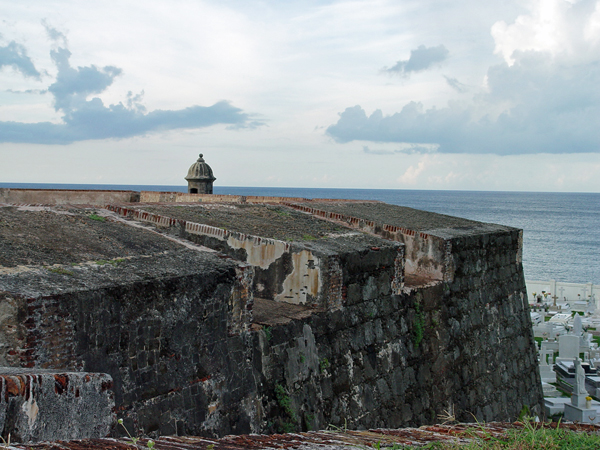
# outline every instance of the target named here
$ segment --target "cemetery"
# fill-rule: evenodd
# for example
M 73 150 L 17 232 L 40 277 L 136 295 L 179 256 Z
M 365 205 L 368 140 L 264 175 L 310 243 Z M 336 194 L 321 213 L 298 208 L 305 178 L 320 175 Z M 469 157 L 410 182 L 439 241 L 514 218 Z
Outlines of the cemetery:
M 546 415 L 556 417 L 561 416 L 565 420 L 587 423 L 600 423 L 600 346 L 600 313 L 596 301 L 600 288 L 591 283 L 585 284 L 561 283 L 552 281 L 527 283 L 529 289 L 544 288 L 540 291 L 530 290 L 530 305 L 534 336 L 539 346 L 540 375 L 544 392 Z M 551 291 L 550 287 L 558 290 L 558 296 Z

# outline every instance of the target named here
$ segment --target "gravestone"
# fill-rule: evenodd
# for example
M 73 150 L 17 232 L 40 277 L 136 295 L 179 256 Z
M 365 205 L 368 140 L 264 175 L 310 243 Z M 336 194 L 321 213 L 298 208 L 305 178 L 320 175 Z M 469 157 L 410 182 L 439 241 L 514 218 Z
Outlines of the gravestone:
M 556 374 L 553 369 L 553 365 L 554 357 L 553 359 L 554 352 L 553 350 L 545 349 L 540 350 L 540 365 L 539 367 L 540 371 L 540 375 L 542 382 L 548 383 L 552 383 L 556 382 Z
M 582 323 L 581 315 L 577 314 L 575 314 L 573 326 L 573 334 L 578 337 L 582 335 L 583 330 Z
M 558 355 L 560 359 L 567 359 L 571 360 L 579 357 L 580 347 L 580 337 L 575 335 L 563 335 L 559 337 L 559 355 Z
M 588 408 L 586 397 L 589 397 L 585 384 L 585 372 L 579 359 L 575 357 L 574 361 L 575 371 L 575 375 L 573 387 L 573 392 L 571 398 L 571 403 L 565 404 L 564 417 L 566 420 L 587 423 L 591 423 L 596 419 L 598 414 L 596 410 L 591 407 L 591 399 L 590 402 L 590 408 Z

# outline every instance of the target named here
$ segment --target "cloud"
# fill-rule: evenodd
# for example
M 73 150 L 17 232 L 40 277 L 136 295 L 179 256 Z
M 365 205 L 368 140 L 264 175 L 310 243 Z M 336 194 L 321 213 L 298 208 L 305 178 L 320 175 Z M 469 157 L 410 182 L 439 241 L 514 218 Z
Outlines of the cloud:
M 363 146 L 363 152 L 368 154 L 383 155 L 391 155 L 396 153 L 396 151 L 395 150 L 377 149 L 371 149 L 367 146 Z
M 598 50 L 598 41 L 600 37 L 600 3 L 595 0 L 538 0 L 529 2 L 529 13 L 517 17 L 513 24 L 508 25 L 503 21 L 496 22 L 491 29 L 491 33 L 495 41 L 495 53 L 501 55 L 510 64 L 514 63 L 513 52 L 534 50 L 573 60 L 593 56 Z
M 45 29 L 47 35 L 50 40 L 58 44 L 60 44 L 66 47 L 68 43 L 67 38 L 65 34 L 49 25 L 44 18 L 41 22 Z
M 39 80 L 41 75 L 39 71 L 35 67 L 26 50 L 24 46 L 13 41 L 12 41 L 7 45 L 0 48 L 0 68 L 6 66 L 10 66 L 19 72 L 24 76 L 34 78 Z
M 29 89 L 21 91 L 18 90 L 8 89 L 5 91 L 8 92 L 15 94 L 43 94 L 47 93 L 47 90 L 37 89 Z
M 130 91 L 125 106 L 122 102 L 106 106 L 99 97 L 87 97 L 99 94 L 106 90 L 123 71 L 115 66 L 96 67 L 92 66 L 72 68 L 69 61 L 71 54 L 66 48 L 59 48 L 51 51 L 51 57 L 58 70 L 56 80 L 47 89 L 54 96 L 54 109 L 63 113 L 62 123 L 57 124 L 48 122 L 32 123 L 24 123 L 8 121 L 0 122 L 0 142 L 48 144 L 69 144 L 74 142 L 94 139 L 125 138 L 176 129 L 193 129 L 206 127 L 217 124 L 227 124 L 234 128 L 260 126 L 262 122 L 250 121 L 249 115 L 225 101 L 218 102 L 211 106 L 192 106 L 178 110 L 155 110 L 148 113 L 141 103 L 143 93 L 134 96 Z
M 413 165 L 409 166 L 406 170 L 397 180 L 397 182 L 407 185 L 413 185 L 417 184 L 420 175 L 430 166 L 432 162 L 429 155 L 425 155 L 418 163 L 416 167 Z
M 453 88 L 456 92 L 460 93 L 464 93 L 468 91 L 468 86 L 460 82 L 455 78 L 452 78 L 444 75 L 444 77 L 448 85 Z
M 347 108 L 341 113 L 338 121 L 327 128 L 326 133 L 339 142 L 359 141 L 438 144 L 440 153 L 489 153 L 493 154 L 580 153 L 600 152 L 600 90 L 600 26 L 591 33 L 593 14 L 588 14 L 591 2 L 581 2 L 566 9 L 563 2 L 550 1 L 539 3 L 540 7 L 557 6 L 547 12 L 519 18 L 514 25 L 493 26 L 494 37 L 506 61 L 488 68 L 484 86 L 468 101 L 449 101 L 445 107 L 425 109 L 419 101 L 405 104 L 400 111 L 387 116 L 379 109 L 368 115 L 359 105 Z M 568 42 L 553 39 L 551 33 L 559 29 L 576 30 Z M 526 23 L 536 29 L 528 35 L 521 23 Z M 448 83 L 459 87 L 452 78 L 446 78 Z M 560 36 L 565 39 L 571 34 L 562 32 Z M 545 41 L 541 36 L 547 36 L 549 40 Z
M 398 143 L 395 149 L 382 149 L 384 148 L 372 149 L 367 146 L 363 146 L 363 152 L 369 154 L 378 155 L 382 155 L 405 154 L 405 155 L 412 154 L 434 153 L 437 149 L 438 146 L 429 144 L 418 144 Z
M 381 71 L 391 74 L 397 74 L 406 77 L 408 77 L 411 72 L 420 72 L 428 69 L 435 64 L 440 63 L 447 59 L 449 51 L 443 44 L 436 47 L 425 47 L 424 45 L 420 45 L 417 49 L 411 50 L 411 54 L 409 60 L 399 61 L 390 68 L 385 68 Z
M 52 50 L 50 53 L 52 59 L 58 69 L 58 73 L 55 82 L 49 86 L 48 91 L 55 97 L 55 110 L 70 110 L 72 106 L 76 107 L 85 102 L 86 97 L 91 94 L 100 94 L 110 86 L 116 77 L 122 73 L 122 70 L 113 66 L 107 66 L 101 69 L 93 65 L 88 67 L 79 67 L 75 69 L 70 66 L 69 59 L 71 55 L 70 51 L 60 47 L 58 50 Z
M 240 109 L 232 106 L 227 102 L 222 101 L 208 107 L 196 106 L 174 111 L 156 110 L 145 115 L 134 109 L 130 109 L 121 104 L 105 106 L 100 99 L 95 98 L 65 116 L 63 125 L 48 122 L 32 123 L 0 122 L 0 142 L 47 144 L 69 144 L 73 142 L 95 139 L 126 138 L 150 133 L 185 128 L 200 128 L 218 124 L 242 125 L 246 123 L 248 118 Z

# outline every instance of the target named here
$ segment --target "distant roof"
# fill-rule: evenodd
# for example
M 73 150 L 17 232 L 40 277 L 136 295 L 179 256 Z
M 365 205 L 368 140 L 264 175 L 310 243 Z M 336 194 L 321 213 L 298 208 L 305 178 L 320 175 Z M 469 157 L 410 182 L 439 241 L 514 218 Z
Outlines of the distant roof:
M 216 179 L 213 175 L 211 167 L 205 162 L 203 158 L 203 154 L 200 154 L 198 160 L 193 164 L 189 167 L 188 173 L 185 179 L 189 181 L 215 181 Z

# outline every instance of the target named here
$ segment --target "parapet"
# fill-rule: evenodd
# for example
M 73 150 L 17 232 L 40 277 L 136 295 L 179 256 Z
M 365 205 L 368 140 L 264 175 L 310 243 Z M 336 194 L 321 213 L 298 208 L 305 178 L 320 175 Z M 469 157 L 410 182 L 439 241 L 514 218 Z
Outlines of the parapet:
M 50 189 L 46 190 L 40 189 L 28 189 L 0 188 L 0 203 L 11 204 L 63 205 L 66 204 L 81 204 L 102 206 L 108 203 L 115 202 L 138 202 L 140 198 L 139 192 L 131 191 L 99 190 L 82 190 Z

